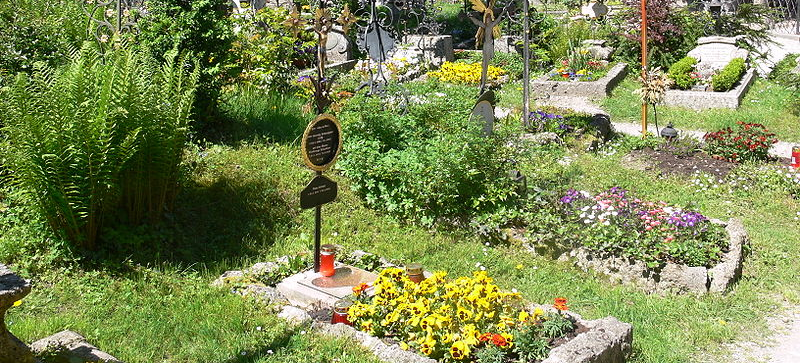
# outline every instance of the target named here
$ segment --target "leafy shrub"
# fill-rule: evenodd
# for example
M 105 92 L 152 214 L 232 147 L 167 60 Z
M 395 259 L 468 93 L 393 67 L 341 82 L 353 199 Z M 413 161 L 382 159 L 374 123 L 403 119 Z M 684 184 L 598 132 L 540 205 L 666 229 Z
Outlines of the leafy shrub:
M 561 211 L 569 222 L 568 237 L 576 243 L 596 252 L 629 257 L 646 262 L 651 268 L 666 262 L 710 267 L 718 261 L 727 245 L 723 227 L 712 223 L 700 213 L 671 206 L 663 202 L 654 202 L 644 201 L 634 197 L 628 191 L 615 187 L 593 196 L 588 193 L 570 189 L 560 200 Z
M 232 23 L 228 17 L 229 0 L 145 0 L 147 14 L 138 21 L 140 32 L 137 37 L 139 43 L 152 52 L 153 57 L 160 61 L 164 61 L 163 56 L 173 49 L 183 52 L 192 52 L 200 67 L 200 77 L 193 112 L 198 119 L 204 122 L 211 122 L 215 117 L 222 86 L 224 85 L 230 65 L 231 47 L 233 39 Z
M 678 60 L 679 56 L 687 53 L 696 46 L 696 42 L 699 37 L 707 35 L 708 31 L 707 27 L 712 21 L 708 13 L 694 12 L 675 6 L 673 0 L 648 0 L 646 4 L 648 20 L 647 34 L 648 38 L 648 63 L 651 68 L 659 67 L 666 69 Z M 623 2 L 628 6 L 622 13 L 623 24 L 620 26 L 621 32 L 611 39 L 611 45 L 616 48 L 615 56 L 633 65 L 640 63 L 641 57 L 641 0 L 627 0 Z
M 691 76 L 698 61 L 694 57 L 687 56 L 676 62 L 669 68 L 668 73 L 669 78 L 673 80 L 677 88 L 685 90 L 692 88 L 697 82 L 697 78 Z
M 468 117 L 475 89 L 435 83 L 417 85 L 414 93 L 415 103 L 404 105 L 400 102 L 385 102 L 378 98 L 359 95 L 353 98 L 342 111 L 341 116 L 346 136 L 344 154 L 339 165 L 353 182 L 353 189 L 366 199 L 367 204 L 397 216 L 420 221 L 429 226 L 440 218 L 466 217 L 488 212 L 509 201 L 513 194 L 514 187 L 507 176 L 511 151 L 506 148 L 506 137 L 501 131 L 490 136 L 482 137 L 482 125 Z
M 784 58 L 777 62 L 768 76 L 769 79 L 777 83 L 797 88 L 797 85 L 800 85 L 800 82 L 797 83 L 798 75 L 791 72 L 797 65 L 796 59 L 800 56 L 798 53 L 792 53 L 785 56 Z M 796 82 L 789 82 L 793 80 Z
M 298 68 L 311 68 L 316 57 L 316 38 L 305 32 L 299 34 L 300 39 L 294 37 L 291 32 L 284 23 L 288 16 L 288 10 L 282 7 L 273 8 L 267 7 L 261 9 L 252 17 L 239 17 L 234 20 L 234 24 L 237 28 L 232 50 L 236 55 L 234 62 L 240 80 L 246 83 L 283 92 L 293 88 Z
M 537 332 L 527 336 L 532 340 L 542 340 L 545 347 L 545 356 L 549 349 L 548 342 L 551 337 L 539 333 L 546 324 L 560 329 L 568 324 L 552 322 L 568 319 L 559 313 L 546 314 L 540 307 L 530 312 L 519 307 L 523 301 L 518 293 L 502 292 L 485 271 L 474 272 L 472 277 L 460 277 L 449 282 L 445 278 L 447 273 L 439 272 L 419 283 L 413 283 L 400 268 L 389 268 L 380 272 L 375 282 L 375 296 L 369 297 L 357 291 L 356 301 L 348 310 L 348 317 L 356 328 L 378 337 L 391 336 L 401 341 L 401 346 L 418 351 L 422 355 L 447 362 L 473 362 L 478 354 L 484 362 L 497 362 L 500 355 L 505 355 L 509 359 L 519 358 L 523 351 L 516 344 L 517 327 Z M 563 336 L 573 329 L 562 329 L 557 337 Z
M 451 62 L 444 62 L 439 70 L 433 71 L 428 73 L 429 77 L 435 78 L 442 82 L 447 82 L 457 84 L 479 84 L 481 80 L 482 67 L 481 63 Z M 496 81 L 506 73 L 503 69 L 490 65 L 487 71 L 487 82 Z
M 30 0 L 21 0 L 17 1 L 0 1 L 0 61 L 0 70 L 4 70 L 11 74 L 23 71 L 30 72 L 35 62 L 44 62 L 51 66 L 60 65 L 68 61 L 71 49 L 80 47 L 82 42 L 87 38 L 87 18 L 81 6 L 79 1 L 65 0 L 42 1 Z
M 742 3 L 737 7 L 735 12 L 721 14 L 719 21 L 719 32 L 714 28 L 709 28 L 708 35 L 717 35 L 731 37 L 738 37 L 737 42 L 737 46 L 748 50 L 753 57 L 766 59 L 767 55 L 766 49 L 770 49 L 765 45 L 775 42 L 770 37 L 769 32 L 762 31 L 779 21 L 776 10 L 765 5 Z
M 715 92 L 724 92 L 730 90 L 739 81 L 746 70 L 744 59 L 740 58 L 735 58 L 730 62 L 717 74 L 712 77 L 712 87 Z
M 593 38 L 595 35 L 590 22 L 583 20 L 566 22 L 560 26 L 555 30 L 555 34 L 551 42 L 548 46 L 549 56 L 550 60 L 558 60 L 570 57 L 570 54 L 575 47 L 575 44 L 580 44 L 584 40 Z
M 178 165 L 185 141 L 198 71 L 196 61 L 194 73 L 188 74 L 185 69 L 192 64 L 173 52 L 164 56 L 166 60 L 162 65 L 141 51 L 117 50 L 102 56 L 87 44 L 63 69 L 56 70 L 41 64 L 36 66 L 30 76 L 20 73 L 14 83 L 2 91 L 2 97 L 8 101 L 0 105 L 0 116 L 12 150 L 9 162 L 13 180 L 35 204 L 53 230 L 64 233 L 69 240 L 83 247 L 92 248 L 106 216 L 121 204 L 134 224 L 145 217 L 157 219 L 177 192 Z
M 734 162 L 753 161 L 761 161 L 770 159 L 769 148 L 778 141 L 774 133 L 771 133 L 764 125 L 755 123 L 746 123 L 738 121 L 738 129 L 735 130 L 729 127 L 715 132 L 710 132 L 703 136 L 706 144 L 705 149 L 711 155 L 726 160 Z

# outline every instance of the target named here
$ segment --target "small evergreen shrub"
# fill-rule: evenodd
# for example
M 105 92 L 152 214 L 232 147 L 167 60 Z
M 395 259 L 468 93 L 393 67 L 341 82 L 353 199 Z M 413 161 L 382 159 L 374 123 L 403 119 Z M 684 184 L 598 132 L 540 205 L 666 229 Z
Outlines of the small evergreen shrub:
M 697 79 L 692 76 L 692 72 L 698 61 L 694 57 L 687 56 L 675 63 L 669 68 L 668 73 L 669 78 L 673 80 L 677 88 L 685 90 L 692 88 L 697 83 Z
M 743 74 L 745 73 L 746 67 L 744 59 L 740 58 L 736 58 L 730 61 L 718 74 L 712 76 L 712 87 L 715 92 L 724 92 L 730 90 L 741 79 Z

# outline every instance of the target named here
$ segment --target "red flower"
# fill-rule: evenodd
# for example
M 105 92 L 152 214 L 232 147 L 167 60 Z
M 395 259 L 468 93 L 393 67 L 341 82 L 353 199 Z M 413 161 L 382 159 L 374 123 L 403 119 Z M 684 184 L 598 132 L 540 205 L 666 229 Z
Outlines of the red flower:
M 480 342 L 484 342 L 488 341 L 492 339 L 492 334 L 490 333 L 483 333 L 478 338 Z
M 568 310 L 567 301 L 567 299 L 563 297 L 558 297 L 560 298 L 555 298 L 554 308 L 555 308 L 561 311 L 565 311 Z
M 504 337 L 499 334 L 495 334 L 493 335 L 492 336 L 492 343 L 497 346 L 500 347 L 504 347 L 508 345 L 508 342 L 505 337 Z
M 361 294 L 363 292 L 370 287 L 368 284 L 364 283 L 360 283 L 359 285 L 353 287 L 352 289 L 353 293 L 357 296 Z

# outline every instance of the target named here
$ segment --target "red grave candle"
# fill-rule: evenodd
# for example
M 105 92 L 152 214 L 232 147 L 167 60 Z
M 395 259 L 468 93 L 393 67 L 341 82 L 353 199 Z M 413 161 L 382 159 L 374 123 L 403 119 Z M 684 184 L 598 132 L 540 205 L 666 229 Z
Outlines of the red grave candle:
M 335 274 L 334 262 L 335 258 L 335 247 L 330 244 L 321 245 L 320 268 L 319 273 L 323 276 L 329 277 Z
M 353 326 L 352 324 L 348 319 L 348 311 L 351 305 L 352 305 L 352 301 L 344 299 L 340 299 L 334 304 L 332 317 L 331 324 L 335 324 L 340 323 Z

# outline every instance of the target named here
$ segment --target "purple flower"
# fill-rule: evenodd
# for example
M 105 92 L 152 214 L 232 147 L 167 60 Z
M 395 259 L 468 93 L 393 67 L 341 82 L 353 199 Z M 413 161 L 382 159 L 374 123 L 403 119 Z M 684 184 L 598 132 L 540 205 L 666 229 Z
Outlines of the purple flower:
M 701 214 L 697 212 L 685 211 L 679 211 L 672 214 L 668 220 L 668 223 L 672 224 L 678 227 L 694 227 L 702 222 L 707 220 L 707 218 Z
M 560 202 L 565 204 L 569 204 L 576 200 L 580 199 L 584 199 L 586 198 L 583 194 L 576 190 L 572 188 L 571 187 L 561 199 L 560 197 Z

